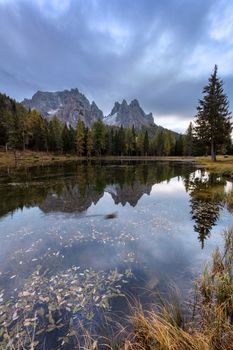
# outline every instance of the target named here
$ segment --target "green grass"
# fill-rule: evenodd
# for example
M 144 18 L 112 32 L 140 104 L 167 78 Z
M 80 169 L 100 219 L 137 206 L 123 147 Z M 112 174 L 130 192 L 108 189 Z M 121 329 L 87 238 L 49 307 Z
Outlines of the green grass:
M 231 176 L 231 174 L 233 178 L 233 156 L 218 156 L 216 162 L 211 161 L 210 157 L 199 157 L 195 158 L 196 162 L 204 167 L 206 170 L 221 174 L 222 175 L 227 176 Z
M 160 157 L 152 156 L 145 157 L 143 156 L 136 156 L 132 157 L 128 156 L 103 156 L 101 157 L 93 157 L 89 159 L 94 160 L 107 160 L 111 161 L 118 160 L 134 160 L 167 161 L 194 162 L 204 167 L 206 170 L 211 171 L 227 176 L 233 175 L 233 156 L 217 156 L 217 162 L 212 162 L 210 157 L 189 157 L 167 156 Z M 0 151 L 0 167 L 28 167 L 37 165 L 52 164 L 58 162 L 64 162 L 68 161 L 77 160 L 88 159 L 85 157 L 80 158 L 76 155 L 68 154 L 54 154 L 50 152 L 38 152 L 26 150 L 27 151 L 17 151 L 17 163 L 16 165 L 15 156 L 12 151 L 5 152 L 3 148 Z
M 74 160 L 76 160 L 79 158 L 75 155 L 65 155 L 42 152 L 26 151 L 17 151 L 17 161 L 15 160 L 15 156 L 13 152 L 11 151 L 6 152 L 0 150 L 0 168 L 3 167 L 28 167 L 36 165 L 42 165 L 54 163 L 58 162 L 62 162 Z
M 0 167 L 28 167 L 38 165 L 52 164 L 58 162 L 64 162 L 68 161 L 83 160 L 88 158 L 84 157 L 78 157 L 77 155 L 67 154 L 54 154 L 50 152 L 46 153 L 47 152 L 38 152 L 26 150 L 27 151 L 17 151 L 17 162 L 16 162 L 14 153 L 11 151 L 6 152 L 2 149 L 0 149 Z M 107 160 L 111 161 L 118 160 L 150 160 L 171 161 L 184 161 L 191 160 L 184 157 L 154 157 L 150 156 L 146 157 L 134 156 L 136 157 L 122 156 L 104 156 L 100 157 L 92 157 L 88 159 L 94 160 Z

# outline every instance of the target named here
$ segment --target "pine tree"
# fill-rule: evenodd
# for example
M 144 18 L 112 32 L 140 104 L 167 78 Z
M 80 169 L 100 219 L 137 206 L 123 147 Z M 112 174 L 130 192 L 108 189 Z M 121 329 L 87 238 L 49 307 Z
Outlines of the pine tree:
M 203 147 L 208 146 L 210 150 L 212 161 L 216 161 L 216 155 L 219 148 L 225 144 L 229 140 L 229 136 L 232 129 L 232 125 L 230 120 L 231 114 L 229 111 L 229 104 L 227 96 L 223 93 L 223 82 L 218 78 L 217 73 L 217 67 L 215 64 L 214 70 L 209 79 L 209 83 L 203 89 L 203 98 L 199 102 L 197 109 L 197 113 L 195 123 L 196 123 L 195 132 L 197 140 Z
M 6 145 L 8 141 L 8 123 L 11 116 L 10 110 L 7 107 L 9 99 L 7 96 L 0 93 L 0 145 Z
M 132 146 L 131 144 L 132 150 L 132 155 L 136 155 L 136 134 L 135 129 L 133 124 L 132 129 Z
M 117 129 L 116 128 L 114 135 L 113 145 L 114 147 L 113 146 L 114 150 L 114 155 L 119 155 L 120 153 L 119 138 L 119 133 Z
M 49 146 L 51 151 L 58 152 L 62 152 L 62 146 L 63 148 L 62 141 L 62 125 L 59 119 L 55 116 L 54 116 L 50 122 L 49 125 Z
M 119 148 L 120 154 L 122 157 L 125 153 L 125 130 L 121 124 L 121 126 L 119 132 L 119 136 L 118 134 L 119 140 Z
M 139 133 L 136 139 L 137 145 L 137 151 L 138 155 L 143 156 L 144 154 L 144 139 L 145 137 L 143 131 L 139 132 Z
M 174 155 L 177 156 L 182 156 L 184 153 L 184 143 L 185 135 L 179 135 L 176 140 L 175 144 L 175 148 Z
M 25 148 L 25 131 L 26 123 L 25 123 L 27 112 L 24 115 L 23 107 L 18 105 L 14 100 L 10 100 L 11 106 L 11 115 L 9 115 L 9 119 L 7 122 L 7 126 L 8 144 L 11 148 L 15 150 L 18 149 L 24 150 Z
M 154 156 L 157 155 L 157 137 L 155 134 L 155 136 L 150 138 L 149 141 L 149 151 L 150 155 Z
M 146 156 L 148 155 L 149 147 L 149 142 L 148 131 L 146 131 L 144 137 L 144 155 Z
M 193 126 L 191 121 L 184 137 L 184 155 L 187 156 L 192 156 L 193 154 L 193 137 L 194 139 L 193 130 Z
M 156 136 L 156 140 L 155 144 L 156 150 L 156 155 L 158 156 L 162 156 L 164 151 L 164 135 L 163 131 L 159 130 L 159 131 Z
M 35 110 L 34 110 L 30 112 L 30 122 L 29 143 L 29 147 L 34 149 L 38 151 L 47 151 L 48 149 L 48 121 L 43 118 L 40 114 L 40 113 Z
M 95 145 L 94 143 L 95 152 L 97 156 L 101 156 L 105 150 L 105 133 L 106 131 L 105 126 L 102 120 L 97 120 L 99 121 L 94 122 L 92 128 L 94 135 Z
M 74 130 L 70 127 L 68 127 L 66 123 L 65 123 L 63 127 L 62 135 L 63 145 L 63 152 L 66 153 L 70 153 L 74 151 L 74 135 L 73 137 Z
M 90 157 L 93 155 L 94 149 L 94 134 L 92 130 L 90 129 L 89 128 L 87 135 L 87 156 Z
M 169 132 L 165 132 L 164 135 L 164 147 L 163 151 L 165 156 L 166 156 L 170 155 L 171 151 L 171 142 L 169 134 Z
M 76 134 L 76 142 L 77 152 L 78 156 L 82 157 L 84 155 L 85 145 L 85 126 L 84 122 L 80 119 L 78 119 Z
M 131 128 L 127 128 L 125 131 L 125 154 L 129 156 L 131 156 L 132 155 L 134 150 L 133 147 L 133 142 L 134 142 L 132 130 Z

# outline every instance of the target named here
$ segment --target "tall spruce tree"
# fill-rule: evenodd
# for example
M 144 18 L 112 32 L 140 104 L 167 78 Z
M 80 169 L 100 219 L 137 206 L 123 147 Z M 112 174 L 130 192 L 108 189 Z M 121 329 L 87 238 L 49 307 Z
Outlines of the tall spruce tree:
M 51 151 L 60 153 L 61 152 L 62 152 L 63 145 L 62 142 L 62 125 L 59 119 L 55 116 L 54 116 L 50 122 L 49 125 L 49 147 Z
M 90 157 L 93 155 L 94 149 L 94 134 L 92 130 L 90 129 L 88 129 L 87 138 L 87 156 Z
M 132 150 L 132 155 L 136 155 L 136 134 L 135 129 L 133 124 L 132 129 L 132 146 L 131 144 Z
M 85 125 L 83 121 L 79 118 L 78 120 L 76 132 L 76 141 L 77 153 L 80 157 L 84 155 L 85 147 Z
M 149 140 L 148 131 L 146 130 L 144 137 L 144 155 L 147 156 L 149 151 Z
M 74 143 L 75 145 L 74 137 L 73 132 L 74 134 L 74 130 L 72 130 L 70 126 L 69 128 L 66 123 L 65 123 L 63 127 L 62 133 L 63 147 L 63 152 L 65 153 L 69 153 L 73 151 L 74 151 Z
M 136 139 L 137 145 L 137 154 L 141 156 L 145 155 L 144 154 L 144 132 L 142 131 L 140 131 Z
M 184 155 L 187 156 L 192 156 L 193 154 L 193 138 L 194 140 L 193 133 L 193 126 L 191 121 L 189 125 L 189 126 L 184 136 Z
M 92 129 L 94 133 L 94 145 L 95 153 L 97 156 L 101 156 L 103 153 L 105 149 L 105 137 L 106 127 L 102 120 L 97 120 L 97 121 L 93 123 Z
M 198 143 L 204 147 L 208 146 L 210 149 L 211 157 L 212 161 L 216 161 L 216 155 L 219 149 L 225 144 L 229 141 L 229 137 L 232 129 L 231 117 L 231 113 L 229 111 L 229 104 L 228 99 L 223 90 L 223 82 L 218 78 L 217 73 L 217 65 L 215 65 L 214 70 L 210 77 L 207 85 L 203 89 L 203 98 L 199 100 L 199 104 L 197 109 L 195 132 Z
M 122 125 L 121 125 L 118 136 L 119 137 L 118 142 L 119 140 L 119 155 L 123 156 L 125 152 L 125 130 Z

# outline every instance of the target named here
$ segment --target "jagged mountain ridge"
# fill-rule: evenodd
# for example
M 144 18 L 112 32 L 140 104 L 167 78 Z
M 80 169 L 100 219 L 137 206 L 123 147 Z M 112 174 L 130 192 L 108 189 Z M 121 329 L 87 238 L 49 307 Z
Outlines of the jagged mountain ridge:
M 76 127 L 78 119 L 82 119 L 87 126 L 91 126 L 93 122 L 99 119 L 103 119 L 103 113 L 94 102 L 94 100 L 91 104 L 84 94 L 80 93 L 78 89 L 67 90 L 54 92 L 46 92 L 38 91 L 33 95 L 31 99 L 25 99 L 21 102 L 26 108 L 31 109 L 35 109 L 39 111 L 43 116 L 49 119 L 56 115 L 62 122 L 72 126 Z
M 140 129 L 144 126 L 150 126 L 154 125 L 154 119 L 152 113 L 146 114 L 141 107 L 138 101 L 139 100 L 134 99 L 128 104 L 124 99 L 121 104 L 119 102 L 115 102 L 114 106 L 111 112 L 108 116 L 104 118 L 104 122 L 108 125 L 120 126 L 127 127 L 131 127 L 133 126 L 133 124 L 136 129 Z
M 62 122 L 76 127 L 78 118 L 81 118 L 87 126 L 91 126 L 96 120 L 101 119 L 108 125 L 115 126 L 132 127 L 133 125 L 138 129 L 155 125 L 152 113 L 148 114 L 145 113 L 136 99 L 132 100 L 129 104 L 124 99 L 122 103 L 116 102 L 111 112 L 108 116 L 104 117 L 103 112 L 98 107 L 94 101 L 92 103 L 77 89 L 68 90 L 53 92 L 48 92 L 38 91 L 33 95 L 31 99 L 23 99 L 22 104 L 28 109 L 36 109 L 45 117 L 49 119 L 56 115 Z

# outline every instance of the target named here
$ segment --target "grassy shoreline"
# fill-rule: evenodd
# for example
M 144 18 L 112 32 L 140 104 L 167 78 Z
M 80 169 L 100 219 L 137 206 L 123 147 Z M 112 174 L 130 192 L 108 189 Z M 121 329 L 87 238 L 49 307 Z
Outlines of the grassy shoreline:
M 210 157 L 198 157 L 194 158 L 197 163 L 207 170 L 213 172 L 217 173 L 220 175 L 221 175 L 233 178 L 233 156 L 223 156 L 221 155 L 217 157 L 217 161 L 215 162 L 211 161 Z
M 30 167 L 44 165 L 51 165 L 55 163 L 67 162 L 74 161 L 85 160 L 89 160 L 124 161 L 130 160 L 137 161 L 158 161 L 181 162 L 188 162 L 196 164 L 200 166 L 209 171 L 217 173 L 221 175 L 233 178 L 233 156 L 221 156 L 221 155 L 217 157 L 217 162 L 212 162 L 209 156 L 207 157 L 201 157 L 165 156 L 161 157 L 153 156 L 111 156 L 93 157 L 89 158 L 85 157 L 78 157 L 77 155 L 67 154 L 56 154 L 43 152 L 29 151 L 31 150 L 21 151 L 17 151 L 17 159 L 16 161 L 14 152 L 10 151 L 6 152 L 6 151 L 0 149 L 0 168 L 11 168 L 18 167 L 16 168 Z
M 28 151 L 30 150 L 24 151 L 18 151 L 16 157 L 17 155 L 17 161 L 15 158 L 15 154 L 11 151 L 6 152 L 1 150 L 0 151 L 0 168 L 7 168 L 7 167 L 11 168 L 18 167 L 18 168 L 23 167 L 31 167 L 41 165 L 52 164 L 57 162 L 61 162 L 73 160 L 77 160 L 78 158 L 77 156 L 69 155 L 58 155 L 50 153 L 42 152 Z
M 11 151 L 6 152 L 0 149 L 0 168 L 7 167 L 22 167 L 42 165 L 47 165 L 59 162 L 65 162 L 83 160 L 107 160 L 111 161 L 118 160 L 116 161 L 127 160 L 134 160 L 163 161 L 189 162 L 195 162 L 195 158 L 191 157 L 184 157 L 166 156 L 162 157 L 148 156 L 111 156 L 93 157 L 89 158 L 85 157 L 78 157 L 77 155 L 67 154 L 56 154 L 43 152 L 29 151 L 29 150 L 17 152 L 17 165 L 14 153 Z

